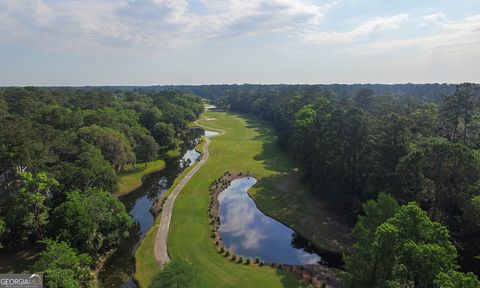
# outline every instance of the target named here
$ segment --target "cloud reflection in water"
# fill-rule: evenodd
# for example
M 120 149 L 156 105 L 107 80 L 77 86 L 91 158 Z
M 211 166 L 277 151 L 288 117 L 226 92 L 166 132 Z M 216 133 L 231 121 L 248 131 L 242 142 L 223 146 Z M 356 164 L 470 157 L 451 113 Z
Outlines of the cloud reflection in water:
M 220 232 L 223 240 L 226 246 L 233 251 L 242 256 L 249 257 L 261 257 L 264 261 L 271 262 L 291 264 L 310 264 L 319 262 L 322 258 L 315 253 L 309 253 L 300 248 L 291 246 L 293 230 L 281 223 L 263 214 L 256 206 L 255 202 L 249 196 L 247 192 L 257 181 L 253 177 L 239 179 L 234 180 L 228 188 L 220 193 L 218 197 L 220 205 Z

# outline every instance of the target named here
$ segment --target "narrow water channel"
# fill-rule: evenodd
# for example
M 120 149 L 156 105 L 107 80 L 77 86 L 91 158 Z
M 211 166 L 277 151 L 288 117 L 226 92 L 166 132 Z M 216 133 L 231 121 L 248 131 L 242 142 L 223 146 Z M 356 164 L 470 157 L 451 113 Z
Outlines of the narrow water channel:
M 132 288 L 137 287 L 136 283 L 131 279 L 135 269 L 134 256 L 135 252 L 141 240 L 153 224 L 154 219 L 149 210 L 156 198 L 167 191 L 173 183 L 177 176 L 187 167 L 191 165 L 202 155 L 194 149 L 198 142 L 200 137 L 204 135 L 210 136 L 210 132 L 199 128 L 189 130 L 191 131 L 182 142 L 181 151 L 181 156 L 165 159 L 166 165 L 164 169 L 160 171 L 146 176 L 141 187 L 134 191 L 120 198 L 126 207 L 132 217 L 134 223 L 130 232 L 130 236 L 121 242 L 116 252 L 110 257 L 99 275 L 99 279 L 103 287 L 111 287 Z
M 247 192 L 257 181 L 254 177 L 250 177 L 233 180 L 230 186 L 218 195 L 220 220 L 220 234 L 226 247 L 240 256 L 252 258 L 259 257 L 265 262 L 295 265 L 314 264 L 318 263 L 332 267 L 340 267 L 342 264 L 342 255 L 316 249 L 313 244 L 287 226 L 272 218 L 267 216 L 258 209 L 253 199 L 249 196 Z

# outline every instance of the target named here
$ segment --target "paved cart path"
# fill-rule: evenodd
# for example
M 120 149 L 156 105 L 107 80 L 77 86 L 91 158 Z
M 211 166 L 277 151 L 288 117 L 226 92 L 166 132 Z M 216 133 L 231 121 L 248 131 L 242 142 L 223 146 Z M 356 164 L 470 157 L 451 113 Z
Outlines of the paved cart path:
M 174 201 L 183 188 L 199 169 L 204 165 L 207 160 L 209 156 L 208 148 L 210 143 L 211 142 L 209 138 L 205 137 L 206 141 L 204 146 L 203 146 L 201 159 L 176 186 L 167 198 L 164 204 L 161 216 L 161 219 L 159 227 L 157 231 L 155 245 L 155 257 L 157 261 L 162 267 L 170 261 L 170 259 L 167 250 L 167 243 L 170 224 Z M 221 131 L 217 136 L 223 134 L 225 131 Z M 208 127 L 203 127 L 208 129 Z

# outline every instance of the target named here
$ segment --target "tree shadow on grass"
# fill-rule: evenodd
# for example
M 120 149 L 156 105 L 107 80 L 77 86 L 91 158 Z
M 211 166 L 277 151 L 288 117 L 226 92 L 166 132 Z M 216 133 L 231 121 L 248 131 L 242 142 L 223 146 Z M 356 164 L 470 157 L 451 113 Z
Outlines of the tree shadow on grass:
M 264 164 L 264 168 L 271 171 L 282 174 L 283 173 L 290 173 L 294 172 L 293 161 L 288 157 L 280 146 L 279 147 L 278 139 L 275 135 L 274 129 L 271 124 L 258 119 L 246 118 L 246 127 L 254 130 L 258 134 L 251 139 L 257 141 L 262 141 L 262 148 L 260 153 L 254 156 L 254 160 L 260 161 Z

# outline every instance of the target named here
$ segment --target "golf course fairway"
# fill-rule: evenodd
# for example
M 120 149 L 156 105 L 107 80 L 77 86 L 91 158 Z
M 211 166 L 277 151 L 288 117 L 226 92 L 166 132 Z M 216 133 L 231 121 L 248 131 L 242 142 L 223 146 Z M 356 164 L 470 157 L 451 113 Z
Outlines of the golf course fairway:
M 216 179 L 220 177 L 227 171 L 248 171 L 258 179 L 258 183 L 248 192 L 262 211 L 293 228 L 322 248 L 341 252 L 341 241 L 331 239 L 342 239 L 338 231 L 331 231 L 316 217 L 323 217 L 321 204 L 301 185 L 295 168 L 282 149 L 276 145 L 276 137 L 268 124 L 247 116 L 223 112 L 206 111 L 198 122 L 204 126 L 225 131 L 223 135 L 212 138 L 209 150 L 210 156 L 206 163 L 189 181 L 175 200 L 168 239 L 168 252 L 171 259 L 182 258 L 192 262 L 200 271 L 208 287 L 304 287 L 303 283 L 292 274 L 275 268 L 250 266 L 234 263 L 217 252 L 210 237 L 211 233 L 207 211 L 209 200 L 208 187 Z M 151 259 L 137 259 L 137 270 L 139 261 L 152 263 Z M 152 241 L 144 241 L 139 249 L 144 249 L 143 244 L 152 245 Z M 146 257 L 155 258 L 154 254 Z

